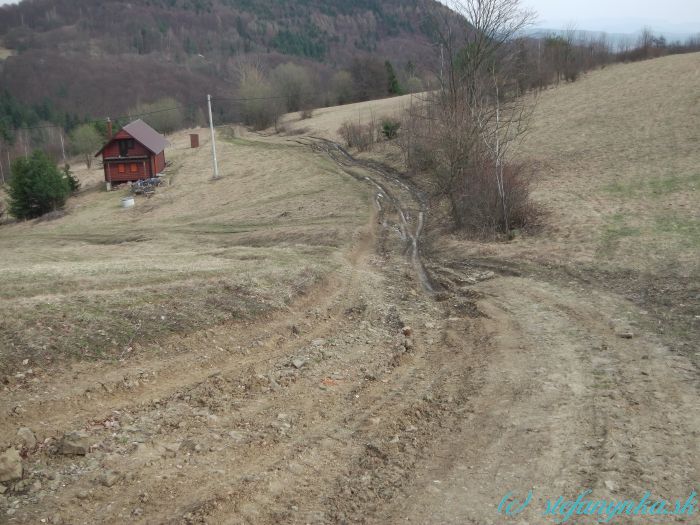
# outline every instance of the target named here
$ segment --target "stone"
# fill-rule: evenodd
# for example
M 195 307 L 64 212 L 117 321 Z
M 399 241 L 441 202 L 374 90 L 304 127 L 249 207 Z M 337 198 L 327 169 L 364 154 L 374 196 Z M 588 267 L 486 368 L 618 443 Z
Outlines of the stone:
M 99 479 L 101 484 L 106 487 L 112 487 L 121 479 L 121 475 L 119 473 L 109 470 L 101 475 Z
M 606 480 L 604 484 L 605 484 L 605 486 L 609 491 L 614 492 L 617 490 L 617 485 L 614 481 L 610 480 Z
M 311 346 L 317 347 L 325 345 L 326 341 L 325 339 L 316 339 L 311 342 Z
M 625 331 L 618 331 L 616 335 L 621 338 L 626 339 L 632 339 L 634 336 L 633 332 L 632 332 L 628 330 L 623 330 Z
M 7 489 L 4 485 L 0 484 L 0 494 L 4 494 L 5 493 Z
M 34 434 L 28 427 L 23 427 L 18 430 L 17 434 L 23 441 L 26 448 L 32 449 L 36 446 L 37 442 L 36 438 Z
M 10 448 L 0 455 L 0 482 L 4 482 L 16 480 L 22 478 L 23 470 L 22 461 L 18 451 L 14 448 Z
M 413 331 L 411 327 L 409 326 L 405 326 L 402 328 L 402 332 L 404 336 L 409 337 L 412 335 Z
M 292 364 L 296 369 L 300 369 L 305 366 L 307 361 L 305 359 L 301 358 L 296 358 L 292 360 Z
M 90 447 L 88 434 L 82 431 L 66 433 L 61 440 L 59 446 L 59 452 L 64 455 L 87 455 Z
M 174 442 L 172 443 L 164 443 L 164 447 L 166 451 L 175 453 L 179 452 L 181 445 L 182 444 L 178 442 Z

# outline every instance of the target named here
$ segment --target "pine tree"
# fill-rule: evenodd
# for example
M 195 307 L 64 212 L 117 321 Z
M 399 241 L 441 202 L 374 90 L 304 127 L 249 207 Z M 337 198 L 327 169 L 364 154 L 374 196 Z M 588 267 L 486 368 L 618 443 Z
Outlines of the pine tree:
M 402 95 L 403 91 L 399 83 L 394 70 L 393 66 L 390 61 L 387 60 L 385 63 L 387 73 L 388 83 L 388 93 L 394 95 Z
M 64 175 L 42 151 L 35 151 L 28 159 L 22 158 L 16 159 L 12 164 L 12 177 L 9 183 L 10 213 L 18 219 L 29 219 L 38 217 L 48 212 L 57 210 L 63 207 L 71 191 L 70 184 Z

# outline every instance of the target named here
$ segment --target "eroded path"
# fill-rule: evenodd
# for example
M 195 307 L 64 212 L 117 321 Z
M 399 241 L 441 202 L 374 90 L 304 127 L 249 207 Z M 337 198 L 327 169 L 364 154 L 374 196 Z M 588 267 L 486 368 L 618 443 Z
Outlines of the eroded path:
M 330 144 L 310 140 L 318 154 L 328 155 L 359 179 L 376 187 L 374 208 L 342 272 L 285 311 L 255 323 L 229 325 L 163 342 L 161 355 L 132 362 L 119 371 L 108 365 L 83 365 L 44 384 L 29 384 L 0 399 L 0 441 L 14 443 L 18 427 L 31 427 L 43 439 L 83 429 L 90 447 L 86 457 L 56 454 L 57 441 L 49 439 L 26 458 L 27 478 L 2 496 L 0 516 L 9 523 L 324 523 L 506 523 L 495 509 L 505 492 L 534 490 L 539 499 L 571 495 L 590 487 L 599 497 L 638 498 L 646 489 L 668 498 L 686 496 L 699 480 L 697 373 L 685 359 L 673 355 L 651 336 L 640 332 L 632 339 L 619 338 L 610 322 L 627 305 L 614 298 L 521 277 L 503 276 L 468 266 L 448 268 L 431 261 L 427 273 L 420 258 L 420 234 L 423 222 L 421 197 L 392 174 L 354 161 Z M 534 511 L 519 516 L 517 523 L 543 523 Z

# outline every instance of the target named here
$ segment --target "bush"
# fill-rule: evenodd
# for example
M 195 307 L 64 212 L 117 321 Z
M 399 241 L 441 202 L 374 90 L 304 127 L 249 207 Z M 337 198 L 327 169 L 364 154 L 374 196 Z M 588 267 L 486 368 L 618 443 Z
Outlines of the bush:
M 260 69 L 254 66 L 248 66 L 242 69 L 239 85 L 239 97 L 243 99 L 241 108 L 243 120 L 245 124 L 252 127 L 256 130 L 261 130 L 277 123 L 280 116 L 283 112 L 284 102 L 280 99 L 275 98 L 278 94 Z
M 355 95 L 354 90 L 354 83 L 352 75 L 348 71 L 342 70 L 335 73 L 331 80 L 331 88 L 333 96 L 333 102 L 339 105 L 347 104 L 353 100 Z
M 419 93 L 424 91 L 423 81 L 419 77 L 411 76 L 406 82 L 406 91 L 409 93 Z
M 103 143 L 103 138 L 97 129 L 93 124 L 83 124 L 75 129 L 70 135 L 71 147 L 72 151 L 76 154 L 83 155 L 88 169 L 90 169 L 94 155 Z
M 12 163 L 12 178 L 9 184 L 10 212 L 13 216 L 19 219 L 29 219 L 38 217 L 48 212 L 55 211 L 63 207 L 71 191 L 70 184 L 64 173 L 59 170 L 43 152 L 35 151 L 29 159 L 19 158 Z
M 372 124 L 364 125 L 352 122 L 344 122 L 338 132 L 343 139 L 347 147 L 351 148 L 355 148 L 361 151 L 367 151 L 376 141 L 375 128 Z
M 296 112 L 313 106 L 313 95 L 314 87 L 310 79 L 310 72 L 302 66 L 292 63 L 278 65 L 272 72 L 271 77 L 272 83 L 285 105 L 286 112 Z
M 185 116 L 180 104 L 175 98 L 169 97 L 165 97 L 154 102 L 138 105 L 129 112 L 135 117 L 139 117 L 150 126 L 160 133 L 167 134 L 185 128 Z
M 388 141 L 394 139 L 398 136 L 398 131 L 401 125 L 401 123 L 395 120 L 391 120 L 387 119 L 382 121 L 382 132 Z
M 79 180 L 74 176 L 70 170 L 70 165 L 66 163 L 62 171 L 63 175 L 67 181 L 70 189 L 71 193 L 76 193 L 80 188 L 81 184 Z

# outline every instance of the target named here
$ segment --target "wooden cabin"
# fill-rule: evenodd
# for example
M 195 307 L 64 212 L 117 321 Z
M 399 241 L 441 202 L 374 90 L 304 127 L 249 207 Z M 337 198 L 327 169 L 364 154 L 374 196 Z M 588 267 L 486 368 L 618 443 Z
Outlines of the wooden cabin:
M 125 126 L 109 140 L 95 156 L 102 155 L 105 179 L 108 189 L 114 184 L 118 184 L 156 177 L 165 169 L 165 147 L 170 145 L 164 136 L 160 134 L 140 119 Z

